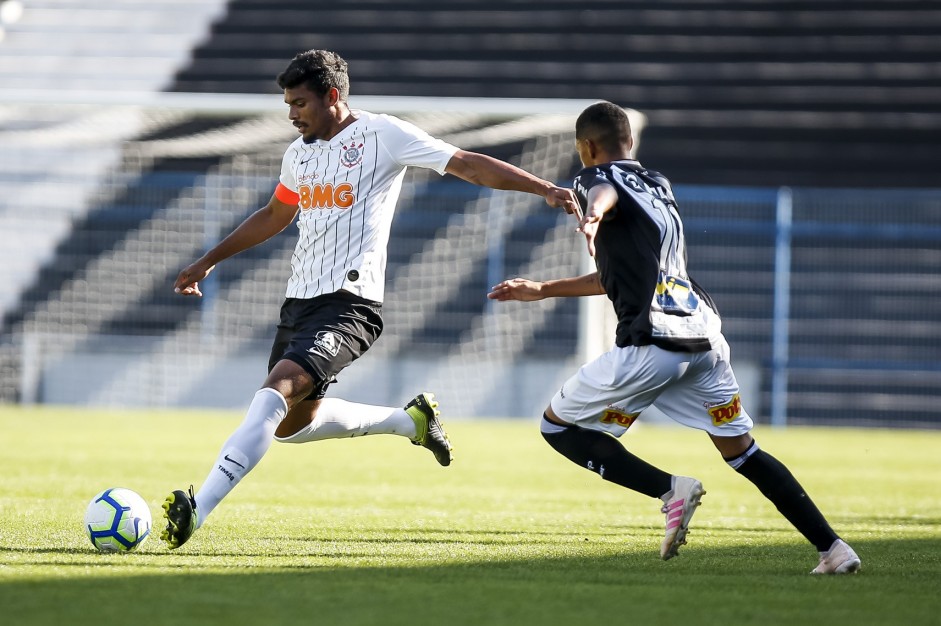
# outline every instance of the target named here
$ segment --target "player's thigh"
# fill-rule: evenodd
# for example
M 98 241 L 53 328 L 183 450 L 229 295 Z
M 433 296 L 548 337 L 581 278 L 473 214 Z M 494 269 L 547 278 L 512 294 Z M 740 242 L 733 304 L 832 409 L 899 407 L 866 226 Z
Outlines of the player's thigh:
M 742 405 L 739 386 L 728 358 L 728 348 L 724 345 L 715 350 L 695 354 L 686 375 L 663 391 L 653 404 L 672 419 L 684 425 L 702 430 L 718 437 L 735 437 L 749 432 L 753 426 L 753 421 Z
M 684 355 L 664 351 L 652 346 L 615 348 L 583 366 L 566 381 L 550 402 L 551 411 L 562 421 L 589 429 L 603 431 L 619 437 L 633 424 L 639 414 L 656 400 L 662 389 L 681 375 Z

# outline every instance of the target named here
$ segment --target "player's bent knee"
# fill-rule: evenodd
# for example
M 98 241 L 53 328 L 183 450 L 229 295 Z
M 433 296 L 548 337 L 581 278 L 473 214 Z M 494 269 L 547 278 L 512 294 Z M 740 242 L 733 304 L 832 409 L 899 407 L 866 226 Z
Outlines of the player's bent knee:
M 283 443 L 299 443 L 298 439 L 303 434 L 310 430 L 311 426 L 313 420 L 295 420 L 285 419 L 278 426 L 274 434 L 274 440 Z
M 540 422 L 540 430 L 544 438 L 548 435 L 564 432 L 569 426 L 550 419 L 549 415 L 544 413 L 543 418 Z
M 757 443 L 754 439 L 749 437 L 747 445 L 744 449 L 738 447 L 729 449 L 734 450 L 728 454 L 724 453 L 721 448 L 717 445 L 726 463 L 735 470 L 739 470 L 744 463 L 752 456 L 756 454 L 760 449 Z
M 737 435 L 730 437 L 722 437 L 710 434 L 711 439 L 716 448 L 724 459 L 736 457 L 746 452 L 754 444 L 754 439 L 749 433 Z

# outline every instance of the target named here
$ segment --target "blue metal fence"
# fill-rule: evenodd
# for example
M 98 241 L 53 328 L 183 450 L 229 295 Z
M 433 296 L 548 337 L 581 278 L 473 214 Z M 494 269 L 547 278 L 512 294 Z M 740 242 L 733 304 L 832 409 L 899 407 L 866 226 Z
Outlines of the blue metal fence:
M 676 190 L 690 240 L 690 272 L 716 297 L 735 358 L 759 363 L 762 371 L 762 394 L 755 414 L 772 424 L 799 423 L 941 426 L 941 331 L 941 190 L 913 190 L 753 189 L 679 186 Z

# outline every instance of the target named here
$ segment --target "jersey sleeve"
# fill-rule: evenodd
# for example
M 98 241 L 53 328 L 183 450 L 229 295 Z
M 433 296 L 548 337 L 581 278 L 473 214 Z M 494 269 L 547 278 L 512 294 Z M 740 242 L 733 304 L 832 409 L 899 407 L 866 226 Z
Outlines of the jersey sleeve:
M 435 138 L 411 123 L 389 116 L 384 116 L 387 122 L 385 130 L 380 137 L 381 145 L 399 165 L 421 167 L 434 170 L 443 176 L 447 164 L 459 148 L 444 141 Z
M 293 145 L 286 150 L 283 157 L 279 181 L 274 190 L 274 196 L 283 203 L 290 205 L 295 205 L 299 204 L 300 198 L 298 191 L 298 187 L 295 179 L 294 162 L 296 155 L 296 150 Z
M 279 194 L 279 192 L 284 193 L 290 192 L 297 196 L 298 190 L 294 169 L 294 162 L 296 155 L 296 151 L 293 145 L 288 148 L 283 157 L 278 187 L 276 187 L 275 194 L 280 200 L 285 201 Z
M 590 189 L 600 184 L 611 184 L 604 171 L 597 167 L 589 167 L 580 171 L 574 180 L 573 189 L 581 207 L 582 211 L 587 210 L 588 197 L 588 193 Z

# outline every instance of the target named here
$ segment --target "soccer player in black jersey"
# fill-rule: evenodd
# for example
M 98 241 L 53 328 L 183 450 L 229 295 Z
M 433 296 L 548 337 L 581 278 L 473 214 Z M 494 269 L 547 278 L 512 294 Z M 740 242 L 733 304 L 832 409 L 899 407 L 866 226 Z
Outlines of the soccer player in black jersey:
M 493 287 L 490 299 L 531 301 L 551 297 L 568 297 L 606 294 L 614 306 L 618 321 L 614 348 L 580 368 L 551 400 L 540 426 L 544 438 L 561 455 L 619 485 L 663 501 L 662 512 L 666 514 L 666 533 L 660 549 L 663 560 L 672 558 L 686 541 L 687 527 L 705 491 L 697 479 L 672 475 L 631 454 L 618 440 L 643 410 L 653 405 L 679 423 L 705 431 L 727 463 L 753 483 L 821 554 L 814 574 L 856 573 L 862 564 L 853 549 L 835 533 L 796 479 L 782 463 L 760 448 L 750 432 L 754 423 L 741 404 L 738 384 L 729 362 L 729 347 L 722 334 L 719 313 L 706 292 L 689 277 L 686 266 L 686 247 L 683 226 L 669 180 L 630 158 L 632 143 L 629 119 L 622 108 L 604 101 L 586 108 L 576 121 L 576 148 L 584 168 L 577 176 L 574 187 L 582 208 L 579 230 L 584 234 L 598 271 L 585 276 L 539 282 L 516 277 Z

